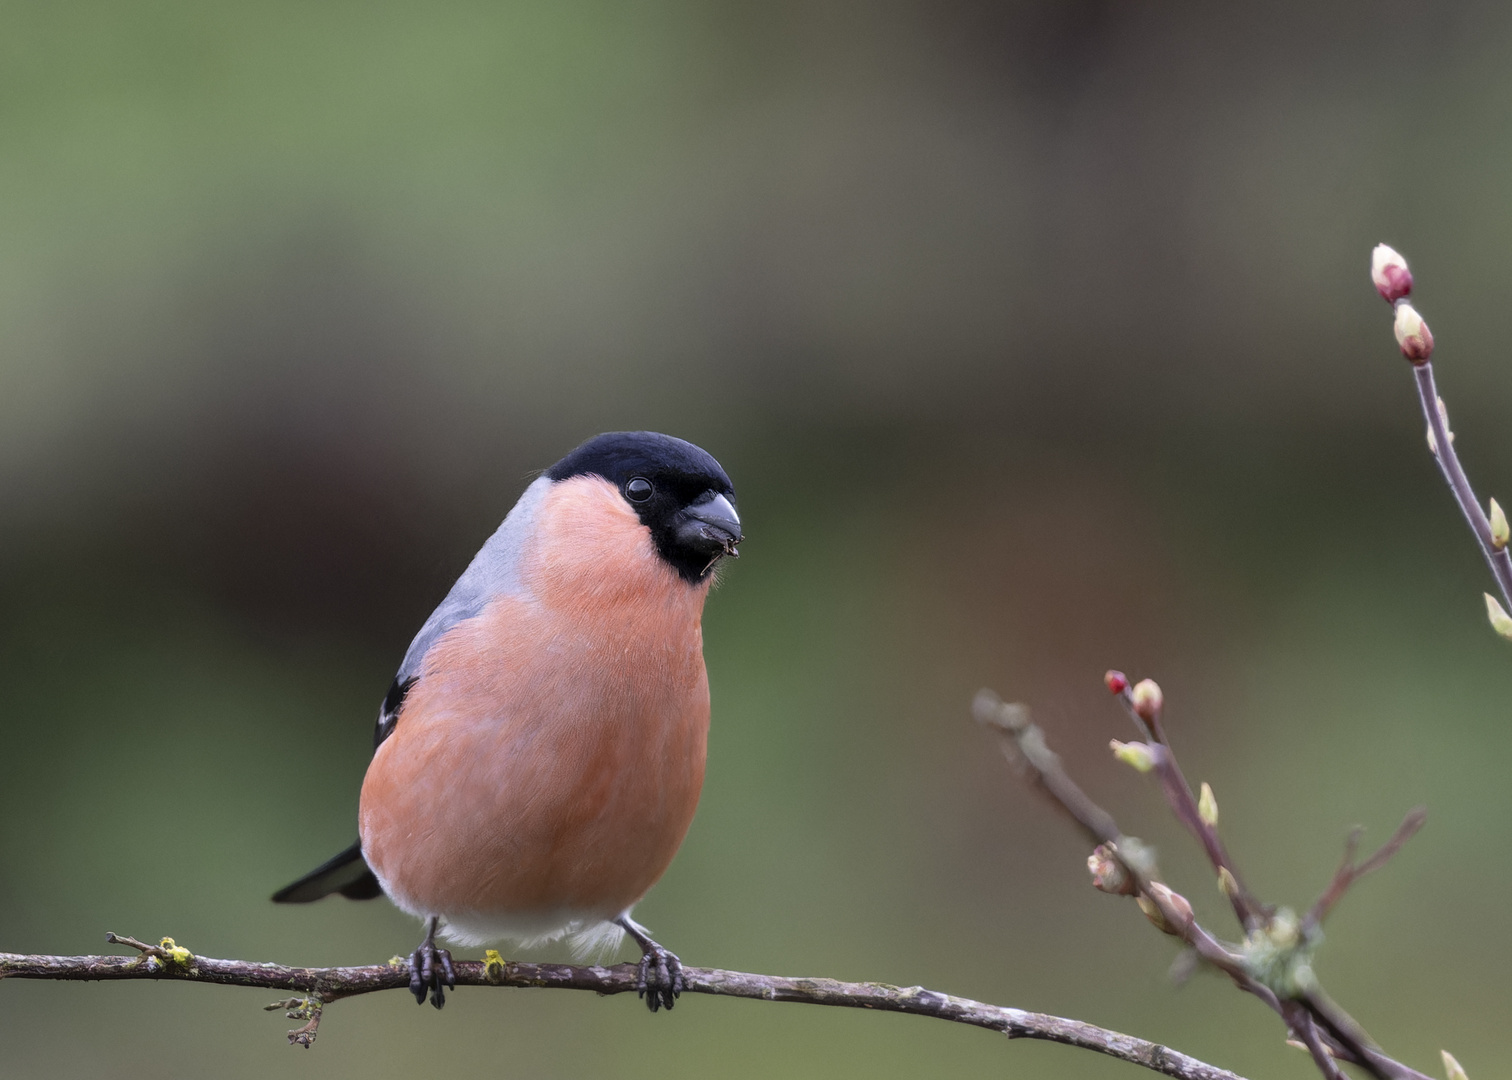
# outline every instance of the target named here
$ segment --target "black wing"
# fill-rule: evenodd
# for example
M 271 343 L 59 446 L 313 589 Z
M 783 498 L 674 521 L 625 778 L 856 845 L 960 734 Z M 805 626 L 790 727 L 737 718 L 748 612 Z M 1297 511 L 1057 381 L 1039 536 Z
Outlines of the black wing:
M 305 903 L 317 900 L 332 893 L 339 893 L 348 898 L 361 900 L 376 898 L 382 894 L 381 887 L 364 860 L 359 841 L 308 874 L 274 894 L 272 900 L 277 903 Z
M 375 751 L 393 731 L 406 696 L 418 677 L 412 675 L 407 677 L 396 677 L 381 706 L 374 734 L 374 747 Z

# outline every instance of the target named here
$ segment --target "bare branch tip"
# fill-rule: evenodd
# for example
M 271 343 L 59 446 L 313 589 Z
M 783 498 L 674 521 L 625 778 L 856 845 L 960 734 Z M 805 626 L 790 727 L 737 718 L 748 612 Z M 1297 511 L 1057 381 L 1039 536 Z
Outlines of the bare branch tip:
M 160 951 L 160 947 L 143 942 L 128 935 L 118 935 L 113 932 L 107 932 L 106 937 L 107 943 L 124 945 L 133 948 L 146 955 L 154 955 Z
M 1360 842 L 1363 838 L 1365 830 L 1364 825 L 1354 825 L 1348 832 L 1344 841 L 1345 859 L 1346 864 L 1352 864 L 1354 855 L 1357 851 Z
M 1014 735 L 1020 734 L 1030 726 L 1030 711 L 1025 704 L 1004 702 L 996 692 L 989 688 L 984 688 L 975 695 L 972 706 L 974 718 L 978 724 Z

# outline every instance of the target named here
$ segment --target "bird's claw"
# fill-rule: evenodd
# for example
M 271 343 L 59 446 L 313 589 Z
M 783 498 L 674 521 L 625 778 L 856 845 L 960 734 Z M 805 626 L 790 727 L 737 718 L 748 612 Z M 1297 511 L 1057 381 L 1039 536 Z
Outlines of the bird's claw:
M 444 987 L 455 990 L 456 981 L 452 957 L 448 950 L 436 947 L 430 934 L 409 957 L 410 980 L 409 989 L 419 1004 L 424 1004 L 428 995 L 435 1009 L 441 1009 L 445 1003 Z
M 653 943 L 643 954 L 638 967 L 637 989 L 639 997 L 643 998 L 652 1014 L 663 1008 L 670 1010 L 686 986 L 681 963 L 677 956 L 664 948 Z

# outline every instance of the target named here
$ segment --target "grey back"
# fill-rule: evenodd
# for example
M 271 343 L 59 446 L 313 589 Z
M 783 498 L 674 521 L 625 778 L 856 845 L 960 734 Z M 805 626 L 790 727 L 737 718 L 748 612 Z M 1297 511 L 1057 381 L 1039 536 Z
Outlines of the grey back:
M 426 654 L 439 638 L 456 624 L 479 614 L 491 599 L 502 594 L 517 594 L 524 590 L 518 575 L 518 563 L 525 539 L 534 527 L 538 506 L 553 482 L 543 475 L 527 488 L 496 531 L 490 536 L 440 604 L 428 618 L 410 645 L 397 674 L 398 683 L 421 675 Z

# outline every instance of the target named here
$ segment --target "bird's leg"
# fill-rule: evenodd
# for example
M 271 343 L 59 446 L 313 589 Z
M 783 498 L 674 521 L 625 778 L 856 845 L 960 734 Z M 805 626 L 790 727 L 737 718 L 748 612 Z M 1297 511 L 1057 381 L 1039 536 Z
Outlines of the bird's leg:
M 638 995 L 644 999 L 651 1012 L 655 1012 L 663 1006 L 670 1011 L 685 985 L 681 962 L 678 957 L 654 941 L 647 932 L 626 914 L 616 918 L 615 923 L 626 931 L 642 949 L 643 954 L 639 964 L 637 985 Z
M 428 993 L 434 1008 L 441 1009 L 445 1002 L 443 985 L 454 990 L 456 985 L 452 957 L 448 950 L 439 948 L 434 944 L 440 917 L 432 916 L 429 921 L 426 936 L 409 958 L 410 981 L 409 988 L 419 1004 L 424 1004 Z

